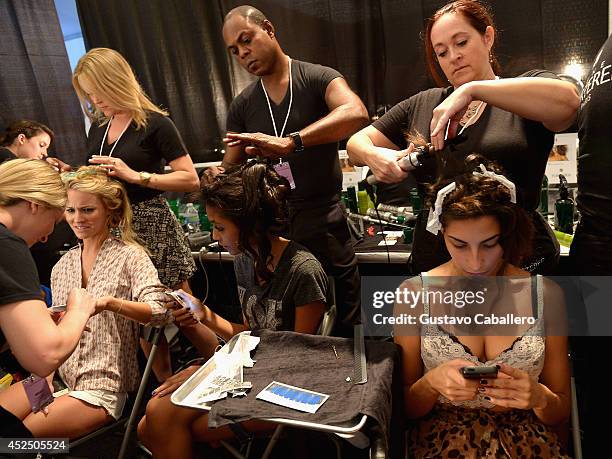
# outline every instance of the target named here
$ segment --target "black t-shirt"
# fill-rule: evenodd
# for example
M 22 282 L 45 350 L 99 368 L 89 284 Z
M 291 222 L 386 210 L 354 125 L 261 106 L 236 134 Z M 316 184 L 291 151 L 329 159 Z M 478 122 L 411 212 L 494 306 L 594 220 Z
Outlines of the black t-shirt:
M 170 118 L 154 112 L 148 112 L 148 120 L 146 128 L 137 129 L 133 122 L 117 142 L 119 142 L 113 152 L 113 157 L 122 159 L 129 167 L 138 172 L 144 171 L 161 174 L 165 164 L 187 154 L 187 149 L 176 127 Z M 94 122 L 89 130 L 87 142 L 87 152 L 89 156 L 101 154 L 108 155 L 113 147 L 106 141 L 100 154 L 100 148 L 108 124 L 102 126 Z M 163 191 L 143 187 L 139 185 L 124 182 L 130 201 L 134 203 L 150 199 L 163 193 Z
M 37 270 L 29 250 L 25 242 L 0 223 L 0 308 L 4 305 L 20 301 L 37 299 L 42 300 L 42 295 Z M 0 346 L 6 341 L 0 329 Z
M 443 153 L 458 167 L 469 154 L 476 153 L 495 161 L 504 169 L 517 188 L 517 202 L 527 210 L 535 210 L 538 205 L 542 181 L 550 151 L 554 141 L 554 133 L 545 128 L 540 122 L 531 121 L 493 106 L 488 105 L 476 123 L 467 127 L 462 136 L 464 140 L 447 147 Z M 399 103 L 388 112 L 373 123 L 374 127 L 402 149 L 408 147 L 404 135 L 409 132 L 418 132 L 426 138 L 430 139 L 430 124 L 433 109 L 452 93 L 452 87 L 425 90 Z M 434 182 L 439 172 L 452 176 L 445 171 L 437 171 L 434 161 L 413 172 L 419 184 Z M 524 77 L 539 77 L 558 78 L 554 73 L 540 70 L 533 70 L 519 76 Z
M 437 170 L 436 160 L 431 159 L 422 166 L 412 172 L 422 193 L 425 184 L 434 182 L 439 175 L 450 179 L 464 172 L 464 159 L 474 152 L 495 161 L 503 167 L 509 179 L 515 183 L 517 191 L 517 203 L 527 210 L 534 211 L 538 207 L 541 185 L 550 151 L 554 142 L 554 133 L 545 128 L 540 122 L 531 121 L 488 104 L 477 122 L 467 127 L 460 138 L 446 146 L 444 150 L 438 153 L 446 163 L 444 170 Z M 401 149 L 408 147 L 404 135 L 418 132 L 426 139 L 430 139 L 430 125 L 433 109 L 452 93 L 453 87 L 425 90 L 398 104 L 373 123 L 374 127 Z M 448 253 L 439 238 L 426 231 L 427 212 L 419 214 L 413 239 L 412 262 L 415 273 L 428 270 L 448 260 Z M 543 223 L 533 217 L 538 237 L 534 250 L 538 256 L 553 257 L 556 250 L 550 235 Z M 540 70 L 525 72 L 521 77 L 541 77 L 558 78 L 554 73 Z
M 289 202 L 292 207 L 298 209 L 338 201 L 342 184 L 342 174 L 338 156 L 338 143 L 331 143 L 308 147 L 303 151 L 290 153 L 286 159 L 290 165 L 296 188 L 290 193 Z M 343 75 L 331 68 L 292 59 L 293 99 L 291 109 L 283 135 L 298 131 L 324 117 L 330 112 L 325 100 L 325 95 L 327 87 L 331 81 Z M 232 101 L 227 118 L 227 130 L 231 132 L 260 132 L 270 135 L 275 135 L 266 98 L 259 80 L 249 86 Z M 270 102 L 279 136 L 289 107 L 290 91 L 288 90 L 281 104 L 277 106 L 271 99 Z
M 596 58 L 582 94 L 581 108 L 578 119 L 579 128 L 578 183 L 578 208 L 581 213 L 581 218 L 604 234 L 609 234 L 612 230 L 612 183 L 609 174 L 612 169 L 612 139 L 610 134 L 612 126 L 612 38 L 608 37 Z
M 17 158 L 8 148 L 4 147 L 0 147 L 0 164 L 7 160 L 15 159 Z

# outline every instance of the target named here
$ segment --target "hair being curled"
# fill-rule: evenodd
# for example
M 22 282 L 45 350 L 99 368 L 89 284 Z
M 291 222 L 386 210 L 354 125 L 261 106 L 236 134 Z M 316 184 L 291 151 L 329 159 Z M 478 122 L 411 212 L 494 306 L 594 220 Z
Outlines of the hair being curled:
M 10 146 L 20 134 L 22 134 L 29 139 L 33 137 L 44 133 L 48 134 L 52 143 L 54 139 L 54 133 L 50 128 L 43 124 L 35 121 L 27 120 L 18 120 L 13 122 L 7 127 L 3 133 L 0 133 L 0 146 Z
M 503 171 L 496 163 L 476 154 L 472 154 L 465 159 L 465 172 L 455 178 L 456 188 L 446 196 L 442 205 L 440 221 L 444 229 L 451 221 L 473 219 L 485 216 L 492 216 L 498 221 L 500 228 L 499 243 L 503 249 L 503 257 L 505 262 L 518 266 L 530 255 L 534 233 L 533 224 L 526 211 L 516 204 L 511 202 L 511 195 L 509 189 L 497 180 L 483 175 L 476 175 L 472 172 L 480 171 L 479 164 L 485 165 L 486 169 L 500 175 L 504 175 Z M 429 206 L 433 206 L 437 196 L 437 192 L 453 180 L 444 179 L 438 182 L 430 187 Z
M 4 162 L 0 166 L 0 206 L 7 207 L 18 204 L 22 201 L 28 201 L 51 208 L 61 209 L 65 206 L 66 198 L 66 191 L 58 172 L 46 162 L 38 159 L 23 159 L 19 158 Z
M 66 190 L 76 190 L 96 195 L 102 200 L 103 204 L 109 213 L 109 224 L 110 228 L 116 230 L 119 236 L 124 242 L 143 248 L 132 228 L 132 211 L 125 187 L 120 182 L 109 177 L 105 170 L 98 166 L 82 166 L 75 172 L 70 172 L 62 174 L 62 178 L 64 182 Z
M 435 23 L 444 15 L 450 13 L 457 13 L 463 15 L 470 25 L 474 28 L 483 36 L 488 26 L 495 28 L 493 17 L 488 7 L 476 0 L 459 0 L 448 3 L 438 10 L 427 20 L 424 39 L 426 60 L 429 71 L 437 84 L 441 87 L 447 86 L 448 82 L 438 63 L 431 39 L 431 31 Z M 495 74 L 499 74 L 501 70 L 499 63 L 492 48 L 490 58 L 490 63 Z
M 268 265 L 271 260 L 271 244 L 268 235 L 278 235 L 286 225 L 287 219 L 286 197 L 289 191 L 289 184 L 287 180 L 276 172 L 273 167 L 264 162 L 252 160 L 243 165 L 231 169 L 224 174 L 220 174 L 217 180 L 202 189 L 202 204 L 219 209 L 223 215 L 236 224 L 240 232 L 239 241 L 240 249 L 246 251 L 255 260 L 255 270 L 258 276 L 266 282 L 272 278 L 272 272 L 268 269 Z

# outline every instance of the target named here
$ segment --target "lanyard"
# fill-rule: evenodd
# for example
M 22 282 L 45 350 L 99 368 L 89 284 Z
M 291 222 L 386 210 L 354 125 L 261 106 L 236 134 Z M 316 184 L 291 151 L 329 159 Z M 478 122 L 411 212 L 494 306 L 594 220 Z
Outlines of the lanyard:
M 119 142 L 119 141 L 130 125 L 132 120 L 130 117 L 130 120 L 126 125 L 114 143 L 107 157 L 111 157 L 115 148 Z M 114 115 L 109 121 L 104 135 L 101 144 L 99 152 L 99 155 L 102 156 L 103 149 L 108 133 L 111 124 L 114 118 Z
M 263 91 L 266 98 L 267 104 L 269 109 L 269 113 L 271 118 L 274 131 L 276 137 L 281 137 L 283 136 L 288 119 L 292 106 L 293 95 L 292 84 L 292 74 L 291 59 L 292 58 L 288 57 L 289 73 L 289 87 L 290 97 L 289 104 L 287 112 L 280 134 L 278 133 L 276 125 L 274 116 L 272 110 L 270 100 L 264 85 L 263 80 L 260 80 Z M 281 164 L 283 159 L 280 159 Z

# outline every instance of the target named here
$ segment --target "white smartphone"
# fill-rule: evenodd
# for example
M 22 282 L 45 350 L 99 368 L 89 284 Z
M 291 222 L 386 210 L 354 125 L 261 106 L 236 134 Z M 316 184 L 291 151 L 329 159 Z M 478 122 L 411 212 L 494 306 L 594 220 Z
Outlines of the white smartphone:
M 66 311 L 66 307 L 67 308 L 65 304 L 61 305 L 56 305 L 49 308 L 50 311 L 55 313 L 62 312 Z

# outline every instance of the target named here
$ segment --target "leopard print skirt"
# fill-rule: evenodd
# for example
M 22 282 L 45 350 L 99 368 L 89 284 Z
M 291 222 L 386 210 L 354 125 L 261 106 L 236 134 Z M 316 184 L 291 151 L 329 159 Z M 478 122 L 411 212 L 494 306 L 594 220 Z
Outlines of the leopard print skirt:
M 418 420 L 409 430 L 408 449 L 410 458 L 506 458 L 510 459 L 525 458 L 569 458 L 565 453 L 556 434 L 547 426 L 539 421 L 532 410 L 514 410 L 503 412 L 496 412 L 486 409 L 472 409 L 437 403 L 433 410 L 423 418 Z

